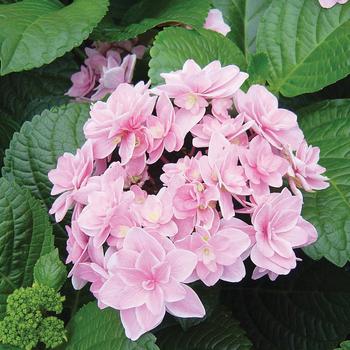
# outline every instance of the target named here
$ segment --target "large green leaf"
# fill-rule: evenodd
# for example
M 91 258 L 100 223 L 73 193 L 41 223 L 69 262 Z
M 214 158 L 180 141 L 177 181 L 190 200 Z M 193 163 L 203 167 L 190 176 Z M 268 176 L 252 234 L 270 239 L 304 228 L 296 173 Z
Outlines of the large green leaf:
M 269 82 L 272 90 L 280 92 L 285 96 L 295 96 L 303 93 L 316 91 L 344 77 L 350 73 L 349 59 L 350 55 L 350 3 L 336 6 L 331 9 L 323 9 L 320 5 L 318 0 L 274 0 L 263 16 L 259 29 L 257 43 L 257 49 L 267 53 L 270 61 L 270 67 Z
M 256 46 L 256 36 L 261 17 L 269 6 L 272 0 L 213 0 L 213 6 L 222 11 L 225 23 L 229 25 L 231 29 L 227 36 L 236 43 L 239 48 L 246 54 L 255 52 Z
M 153 85 L 161 84 L 163 80 L 160 76 L 160 73 L 169 72 L 174 70 L 181 69 L 184 63 L 188 59 L 194 59 L 199 65 L 203 66 L 208 64 L 214 60 L 218 60 L 224 65 L 235 64 L 244 70 L 246 67 L 245 57 L 237 46 L 227 38 L 213 31 L 204 29 L 196 30 L 188 30 L 181 28 L 167 28 L 158 34 L 154 44 L 150 51 L 151 57 L 149 75 Z
M 231 313 L 221 311 L 217 312 L 200 324 L 185 331 L 180 326 L 173 326 L 165 328 L 157 333 L 157 342 L 161 349 L 172 350 L 248 350 L 252 348 L 252 345 L 250 341 L 246 336 L 245 332 L 239 327 L 239 323 L 234 319 L 232 317 Z
M 68 342 L 59 347 L 59 350 L 89 350 L 93 349 L 110 350 L 160 350 L 155 344 L 155 338 L 151 333 L 147 333 L 134 343 L 126 337 L 117 311 L 109 308 L 102 310 L 98 308 L 95 302 L 91 302 L 79 310 L 69 323 L 67 327 L 68 335 Z
M 254 350 L 328 350 L 333 349 L 348 335 L 350 328 L 350 277 L 349 273 L 323 260 L 319 262 L 313 262 L 306 258 L 289 277 L 279 277 L 274 283 L 265 278 L 258 281 L 246 281 L 226 292 L 227 298 L 234 311 L 234 316 L 241 321 L 242 325 L 254 345 Z
M 312 193 L 305 193 L 303 216 L 316 226 L 319 236 L 318 241 L 313 245 L 305 249 L 306 253 L 314 259 L 326 258 L 338 266 L 343 266 L 350 258 L 350 100 L 332 100 L 319 103 L 299 111 L 300 123 L 309 144 L 320 147 L 321 151 L 320 164 L 327 168 L 327 175 L 330 179 L 330 188 Z
M 107 18 L 99 25 L 94 33 L 93 38 L 101 40 L 118 41 L 133 38 L 157 26 L 171 24 L 183 24 L 198 28 L 202 28 L 210 7 L 210 0 L 169 0 L 165 1 L 143 0 L 130 7 L 123 17 L 120 24 L 116 25 L 112 18 Z
M 4 162 L 3 175 L 13 179 L 18 183 L 29 189 L 34 196 L 42 200 L 48 207 L 51 206 L 53 199 L 50 195 L 51 188 L 52 186 L 47 177 L 48 171 L 56 166 L 57 158 L 65 152 L 70 152 L 75 153 L 76 149 L 84 143 L 83 129 L 83 125 L 89 116 L 89 104 L 81 103 L 73 103 L 63 106 L 54 108 L 50 110 L 46 110 L 40 115 L 35 116 L 31 122 L 24 123 L 19 133 L 15 134 L 10 144 L 10 148 L 6 152 L 6 156 Z
M 93 29 L 104 16 L 108 7 L 108 0 L 75 0 L 71 5 L 65 6 L 58 0 L 24 0 L 14 4 L 0 5 L 0 47 L 1 75 L 19 71 L 26 70 L 49 63 L 58 57 L 69 51 L 74 47 L 80 45 L 83 40 L 87 38 Z
M 45 209 L 43 209 L 39 201 L 33 198 L 28 191 L 22 189 L 16 184 L 1 178 L 0 181 L 0 320 L 4 315 L 7 296 L 17 288 L 31 285 L 33 278 L 33 269 L 36 262 L 40 256 L 49 252 L 53 249 L 53 240 L 52 229 Z
M 60 104 L 64 101 L 68 102 L 68 97 L 64 96 L 71 84 L 70 78 L 72 74 L 78 70 L 78 66 L 75 62 L 73 56 L 70 52 L 63 57 L 57 59 L 50 64 L 37 69 L 19 73 L 12 73 L 0 78 L 0 110 L 2 110 L 10 117 L 21 123 L 33 116 L 35 112 L 42 112 L 45 108 Z

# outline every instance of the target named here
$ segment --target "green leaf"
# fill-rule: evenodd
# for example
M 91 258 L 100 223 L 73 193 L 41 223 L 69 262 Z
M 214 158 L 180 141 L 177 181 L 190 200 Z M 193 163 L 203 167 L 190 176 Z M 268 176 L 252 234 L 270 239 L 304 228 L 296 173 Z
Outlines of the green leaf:
M 256 36 L 261 17 L 265 12 L 272 1 L 273 0 L 213 0 L 213 6 L 219 9 L 223 13 L 224 21 L 231 27 L 231 31 L 228 33 L 227 37 L 234 41 L 235 44 L 247 55 L 250 53 L 254 53 L 256 48 Z
M 94 28 L 107 12 L 108 4 L 108 0 L 75 0 L 71 5 L 65 6 L 58 0 L 24 0 L 16 4 L 0 5 L 0 47 L 1 75 L 26 70 L 52 62 L 56 58 L 71 50 L 72 48 L 81 44 L 89 35 Z
M 266 52 L 269 58 L 271 68 L 268 81 L 273 91 L 279 92 L 288 97 L 299 95 L 303 93 L 316 91 L 344 77 L 350 73 L 349 59 L 350 53 L 350 38 L 348 34 L 350 30 L 350 3 L 340 6 L 335 6 L 331 9 L 323 9 L 320 5 L 318 0 L 274 0 L 263 16 L 259 29 L 257 41 L 257 47 L 258 51 Z
M 50 64 L 37 69 L 19 73 L 12 73 L 0 78 L 0 109 L 4 111 L 7 115 L 19 122 L 20 124 L 34 115 L 35 112 L 42 112 L 45 107 L 52 106 L 60 104 L 64 101 L 68 102 L 68 97 L 62 95 L 68 90 L 71 85 L 70 76 L 79 69 L 74 60 L 74 56 L 70 53 L 62 57 L 57 59 Z
M 185 61 L 190 58 L 195 60 L 200 66 L 204 66 L 215 60 L 219 60 L 222 65 L 234 64 L 239 66 L 243 71 L 246 67 L 245 57 L 237 46 L 228 39 L 214 31 L 202 29 L 198 30 L 188 30 L 181 28 L 167 28 L 158 34 L 154 44 L 150 51 L 151 57 L 149 75 L 153 85 L 161 84 L 163 81 L 159 74 L 171 71 L 181 69 Z
M 51 252 L 40 257 L 36 263 L 34 269 L 34 278 L 35 282 L 39 284 L 48 286 L 58 291 L 60 290 L 64 283 L 67 277 L 67 271 L 66 267 L 62 262 L 59 257 L 57 248 Z
M 42 207 L 39 201 L 33 198 L 28 191 L 21 189 L 18 185 L 2 178 L 0 180 L 0 319 L 4 316 L 6 301 L 8 295 L 21 286 L 31 286 L 33 279 L 33 270 L 36 262 L 40 256 L 49 252 L 53 249 L 53 240 L 52 229 L 46 211 Z
M 1 113 L 0 118 L 0 167 L 2 164 L 5 151 L 9 144 L 13 134 L 15 131 L 19 130 L 19 124 L 14 120 L 7 116 L 2 112 L 0 112 Z
M 133 38 L 157 26 L 171 24 L 183 24 L 191 26 L 195 28 L 202 28 L 209 10 L 211 1 L 209 0 L 169 0 L 165 1 L 143 0 L 130 7 L 123 17 L 119 26 L 114 23 L 112 18 L 107 18 L 100 24 L 93 35 L 94 39 L 114 41 L 118 41 Z
M 311 193 L 305 193 L 303 215 L 308 220 L 314 224 L 317 229 L 319 237 L 316 243 L 310 247 L 305 248 L 305 252 L 315 260 L 324 257 L 339 266 L 344 266 L 350 258 L 350 143 L 350 99 L 346 100 L 332 100 L 319 103 L 299 111 L 300 125 L 309 144 L 319 146 L 321 151 L 320 164 L 327 169 L 326 175 L 330 178 L 330 185 L 328 189 Z
M 67 343 L 58 348 L 60 350 L 88 350 L 92 349 L 115 350 L 160 350 L 155 344 L 155 338 L 151 333 L 147 333 L 134 343 L 125 336 L 124 329 L 121 323 L 118 312 L 110 308 L 100 310 L 97 306 L 95 302 L 91 302 L 79 310 L 67 325 L 68 339 Z
M 306 258 L 298 266 L 288 277 L 282 276 L 272 283 L 267 278 L 257 281 L 246 281 L 226 292 L 228 301 L 232 306 L 235 315 L 241 322 L 249 337 L 252 341 L 256 350 L 328 350 L 333 349 L 348 335 L 350 328 L 350 277 L 349 273 L 325 261 L 313 262 Z
M 340 344 L 340 348 L 334 349 L 337 350 L 350 350 L 350 341 L 345 341 Z
M 249 61 L 248 68 L 248 72 L 249 76 L 248 83 L 249 85 L 256 84 L 260 84 L 265 85 L 268 76 L 269 68 L 269 63 L 267 55 L 264 53 L 256 53 L 258 54 L 251 55 Z
M 246 336 L 244 331 L 240 327 L 238 322 L 232 318 L 231 314 L 226 312 L 221 311 L 214 314 L 205 321 L 196 326 L 195 326 L 184 332 L 180 326 L 173 326 L 162 329 L 157 334 L 157 342 L 160 348 L 160 349 L 173 350 L 181 349 L 182 350 L 247 350 L 252 349 L 252 345 L 250 341 Z
M 56 163 L 59 156 L 66 152 L 70 152 L 75 153 L 77 149 L 84 143 L 83 126 L 89 115 L 89 104 L 83 103 L 73 103 L 66 105 L 46 110 L 40 115 L 35 116 L 31 122 L 25 122 L 22 127 L 19 133 L 15 133 L 9 148 L 6 152 L 6 156 L 4 161 L 3 176 L 14 179 L 19 184 L 29 189 L 34 196 L 41 199 L 49 208 L 54 200 L 50 194 L 52 185 L 49 181 L 47 175 L 50 170 L 56 167 Z

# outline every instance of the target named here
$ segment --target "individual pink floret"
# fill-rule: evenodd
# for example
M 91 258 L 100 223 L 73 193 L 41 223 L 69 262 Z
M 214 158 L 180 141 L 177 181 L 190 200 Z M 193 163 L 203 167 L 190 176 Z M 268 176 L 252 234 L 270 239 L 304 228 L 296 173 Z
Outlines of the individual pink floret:
M 284 146 L 289 145 L 294 149 L 297 149 L 304 137 L 302 132 L 297 123 L 297 116 L 292 112 L 286 109 L 278 108 L 278 101 L 276 97 L 267 90 L 264 86 L 258 85 L 252 85 L 246 94 L 240 90 L 235 94 L 234 102 L 238 112 L 243 114 L 247 122 L 252 120 L 256 123 L 251 127 L 256 133 L 262 136 L 275 147 L 280 149 Z
M 133 340 L 137 339 L 143 334 L 159 325 L 163 319 L 166 311 L 177 317 L 203 317 L 205 313 L 204 307 L 194 291 L 183 283 L 192 273 L 197 263 L 197 257 L 194 253 L 181 249 L 176 249 L 169 239 L 166 247 L 141 228 L 133 228 L 128 233 L 125 239 L 123 248 L 111 257 L 108 264 L 110 276 L 99 292 L 99 298 L 104 304 L 120 311 L 121 318 L 127 337 Z
M 72 85 L 71 87 L 66 94 L 66 95 L 77 98 L 82 98 L 90 93 L 93 89 L 95 85 L 96 81 L 96 77 L 94 73 L 90 67 L 82 65 L 80 71 L 75 73 L 71 76 Z
M 138 83 L 135 87 L 128 84 L 120 84 L 107 100 L 106 102 L 99 101 L 93 105 L 90 113 L 91 117 L 86 123 L 84 127 L 84 132 L 87 139 L 91 140 L 93 147 L 95 157 L 99 159 L 106 158 L 118 147 L 122 165 L 125 165 L 132 157 L 137 158 L 144 154 L 147 149 L 151 147 L 152 141 L 151 135 L 145 124 L 147 118 L 151 116 L 156 102 L 156 97 L 151 97 L 147 88 L 143 83 Z
M 240 151 L 240 159 L 246 175 L 249 180 L 251 189 L 253 190 L 253 196 L 256 197 L 266 195 L 270 193 L 269 186 L 277 188 L 283 186 L 283 177 L 286 173 L 288 169 L 288 161 L 273 152 L 269 143 L 262 137 L 258 135 L 253 138 L 249 143 L 249 148 Z
M 250 240 L 248 235 L 241 230 L 229 227 L 227 228 L 220 228 L 211 232 L 200 227 L 197 227 L 195 232 L 181 241 L 175 242 L 178 247 L 194 252 L 198 258 L 198 262 L 194 273 L 191 277 L 191 280 L 201 279 L 207 286 L 212 286 L 216 284 L 219 279 L 230 282 L 239 282 L 245 277 L 245 269 L 241 255 L 250 247 Z
M 308 192 L 312 192 L 315 190 L 321 190 L 329 187 L 328 178 L 322 174 L 327 170 L 318 164 L 319 160 L 320 149 L 317 147 L 308 146 L 307 142 L 304 140 L 300 145 L 295 155 L 290 151 L 288 152 L 289 158 L 291 163 L 288 172 L 289 177 L 288 178 L 290 187 L 294 194 L 298 195 L 302 195 L 298 189 L 301 188 Z
M 172 197 L 168 191 L 165 187 L 160 189 L 157 195 L 148 195 L 139 210 L 139 215 L 141 216 L 142 224 L 148 232 L 158 232 L 165 236 L 169 237 L 173 236 L 178 232 L 178 228 L 173 219 L 173 209 L 171 205 Z
M 324 8 L 328 8 L 327 9 L 332 7 L 336 5 L 337 4 L 344 4 L 348 2 L 348 0 L 319 0 L 320 5 Z
M 191 133 L 195 136 L 193 139 L 193 146 L 198 148 L 201 147 L 208 147 L 210 139 L 215 132 L 224 135 L 230 143 L 238 145 L 246 146 L 248 142 L 247 130 L 252 126 L 252 121 L 244 123 L 244 117 L 242 114 L 234 118 L 230 118 L 223 121 L 222 122 L 215 118 L 209 115 L 204 116 L 204 117 L 200 123 L 196 125 L 191 129 Z
M 211 9 L 209 12 L 204 25 L 204 28 L 220 33 L 225 36 L 231 31 L 231 30 L 230 26 L 225 23 L 221 11 L 217 9 Z
M 149 151 L 148 163 L 151 164 L 155 163 L 161 156 L 165 150 L 169 152 L 178 151 L 180 150 L 184 143 L 184 137 L 182 132 L 178 125 L 175 124 L 175 110 L 170 100 L 166 94 L 162 93 L 157 101 L 156 108 L 156 113 L 157 117 L 152 116 L 147 119 L 147 126 L 153 138 L 153 147 Z
M 129 209 L 134 197 L 132 191 L 123 191 L 124 181 L 122 177 L 121 177 L 116 180 L 112 181 L 101 189 L 101 191 L 93 191 L 88 197 L 88 204 L 82 211 L 78 219 L 78 224 L 84 233 L 93 238 L 93 242 L 96 247 L 101 246 L 107 239 L 114 228 L 118 226 L 120 217 L 123 216 L 128 215 Z
M 61 194 L 54 202 L 49 212 L 51 214 L 55 214 L 56 221 L 59 222 L 63 219 L 69 209 L 71 209 L 76 201 L 79 190 L 85 186 L 94 169 L 92 146 L 90 142 L 86 142 L 81 149 L 78 149 L 75 155 L 69 153 L 65 153 L 60 157 L 58 159 L 56 168 L 49 171 L 48 176 L 49 179 L 53 185 L 51 192 L 52 195 Z
M 232 98 L 234 94 L 240 87 L 248 77 L 248 74 L 241 72 L 237 66 L 233 65 L 222 67 L 219 61 L 213 61 L 202 69 L 195 61 L 190 59 L 185 62 L 182 70 L 160 74 L 165 80 L 165 84 L 158 86 L 154 91 L 159 92 L 164 91 L 169 97 L 174 98 L 174 104 L 194 114 L 203 117 L 205 110 L 210 100 L 222 98 Z M 189 118 L 188 122 L 193 124 Z
M 301 217 L 302 202 L 302 198 L 292 195 L 288 189 L 284 188 L 281 193 L 272 193 L 268 196 L 257 206 L 252 216 L 252 224 L 256 232 L 256 243 L 252 248 L 250 256 L 252 260 L 258 269 L 253 277 L 261 276 L 262 269 L 264 269 L 278 275 L 285 275 L 296 267 L 297 258 L 293 249 L 311 244 L 317 240 L 317 232 L 313 225 Z
M 200 169 L 201 175 L 205 183 L 209 186 L 214 186 L 219 191 L 219 203 L 222 215 L 225 219 L 229 219 L 234 215 L 233 196 L 243 196 L 251 194 L 251 190 L 248 188 L 246 179 L 243 168 L 242 166 L 238 165 L 238 153 L 235 147 L 231 145 L 229 141 L 220 133 L 215 133 L 211 136 L 208 152 L 208 156 L 204 156 L 199 159 Z
M 112 93 L 121 83 L 130 83 L 132 79 L 134 69 L 136 62 L 136 55 L 128 55 L 123 58 L 122 62 L 118 61 L 112 56 L 107 56 L 107 64 L 102 69 L 101 76 L 99 79 L 99 84 L 95 90 L 97 91 L 91 96 L 91 100 L 95 101 L 99 100 L 103 98 L 108 94 Z

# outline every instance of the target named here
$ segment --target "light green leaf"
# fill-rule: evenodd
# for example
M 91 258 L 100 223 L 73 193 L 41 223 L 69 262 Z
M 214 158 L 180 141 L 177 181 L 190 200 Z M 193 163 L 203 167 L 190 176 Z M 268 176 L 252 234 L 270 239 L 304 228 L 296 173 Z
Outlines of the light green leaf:
M 337 350 L 350 350 L 350 341 L 345 341 L 340 344 L 340 348 L 334 349 Z
M 40 256 L 49 252 L 53 249 L 53 240 L 52 229 L 45 209 L 43 209 L 39 201 L 33 198 L 28 191 L 22 189 L 16 184 L 1 178 L 0 181 L 0 320 L 4 315 L 7 296 L 16 289 L 22 286 L 31 286 L 33 279 L 33 270 L 36 262 Z
M 158 34 L 154 44 L 150 51 L 151 57 L 149 75 L 153 85 L 161 84 L 163 81 L 159 74 L 171 71 L 181 69 L 184 63 L 188 59 L 194 59 L 199 65 L 204 66 L 215 60 L 219 60 L 222 65 L 234 64 L 239 66 L 243 71 L 246 67 L 245 57 L 237 46 L 227 38 L 213 31 L 204 29 L 198 30 L 188 30 L 181 28 L 167 28 Z
M 67 271 L 66 267 L 62 262 L 59 257 L 57 248 L 51 252 L 40 257 L 36 263 L 34 267 L 34 278 L 35 282 L 41 285 L 45 285 L 57 290 L 58 292 L 63 285 L 67 277 Z
M 267 55 L 264 53 L 256 53 L 258 54 L 251 55 L 249 58 L 249 62 L 247 70 L 249 75 L 248 83 L 249 85 L 256 84 L 260 84 L 264 85 L 266 82 L 268 76 L 269 68 L 269 63 Z
M 331 9 L 323 9 L 320 5 L 318 0 L 274 0 L 264 15 L 258 31 L 257 50 L 267 53 L 271 67 L 268 81 L 273 91 L 279 92 L 285 96 L 289 97 L 316 91 L 344 77 L 350 73 L 349 58 L 350 54 L 350 4 L 335 6 Z
M 223 13 L 224 21 L 231 27 L 231 31 L 228 33 L 227 37 L 234 41 L 241 50 L 247 55 L 250 53 L 254 53 L 256 48 L 256 36 L 261 17 L 265 12 L 272 0 L 213 0 L 213 6 L 219 9 Z
M 330 179 L 330 185 L 328 189 L 311 193 L 305 193 L 303 216 L 316 226 L 319 236 L 317 242 L 304 250 L 313 259 L 324 257 L 339 266 L 344 266 L 350 259 L 350 139 L 350 100 L 331 100 L 319 103 L 299 111 L 300 125 L 309 144 L 319 146 L 321 151 L 320 164 L 328 169 L 326 174 Z
M 157 26 L 171 24 L 183 24 L 191 26 L 195 28 L 202 28 L 210 7 L 210 0 L 169 0 L 165 1 L 143 0 L 130 7 L 123 17 L 120 24 L 116 25 L 111 17 L 106 19 L 98 26 L 93 35 L 94 39 L 114 41 L 118 41 L 133 38 Z
M 349 273 L 323 260 L 319 262 L 313 262 L 306 258 L 298 266 L 288 277 L 280 276 L 274 283 L 265 278 L 258 281 L 246 281 L 226 292 L 226 297 L 232 306 L 235 317 L 239 319 L 248 336 L 254 344 L 254 350 L 328 350 L 333 349 L 349 334 L 350 324 L 350 277 Z M 297 256 L 302 257 L 300 252 Z
M 246 336 L 245 332 L 241 329 L 238 322 L 232 318 L 231 314 L 226 312 L 221 311 L 214 314 L 203 322 L 198 325 L 193 327 L 186 331 L 182 330 L 181 327 L 177 326 L 168 327 L 163 329 L 157 333 L 157 342 L 160 348 L 160 349 L 173 350 L 248 350 L 252 349 L 252 345 L 250 341 Z
M 83 126 L 89 115 L 89 104 L 81 103 L 74 103 L 46 110 L 40 115 L 35 116 L 31 122 L 24 123 L 19 133 L 15 133 L 9 148 L 6 152 L 6 156 L 4 161 L 3 176 L 14 179 L 18 183 L 29 189 L 34 196 L 40 199 L 49 207 L 51 206 L 53 199 L 50 193 L 52 185 L 49 181 L 47 175 L 50 170 L 56 167 L 56 163 L 59 156 L 66 152 L 70 152 L 75 153 L 77 149 L 84 143 Z
M 74 47 L 80 45 L 89 35 L 93 29 L 103 17 L 106 13 L 108 6 L 108 0 L 75 0 L 71 5 L 65 6 L 58 0 L 24 0 L 14 4 L 0 5 L 0 47 L 1 75 L 26 70 L 52 62 L 55 58 L 60 56 L 69 51 Z
M 124 329 L 121 323 L 118 312 L 110 308 L 100 310 L 97 306 L 95 302 L 91 302 L 79 310 L 71 320 L 67 327 L 68 337 L 68 342 L 57 349 L 62 350 L 89 350 L 93 349 L 114 350 L 160 350 L 155 344 L 155 338 L 151 333 L 147 333 L 134 343 L 125 336 Z
M 62 57 L 57 59 L 53 62 L 40 68 L 18 73 L 12 73 L 0 78 L 0 109 L 4 111 L 7 115 L 21 124 L 26 120 L 33 116 L 35 112 L 41 113 L 45 108 L 60 104 L 64 101 L 68 102 L 68 97 L 63 94 L 68 91 L 71 85 L 70 76 L 79 69 L 77 64 L 75 63 L 73 54 L 69 53 Z

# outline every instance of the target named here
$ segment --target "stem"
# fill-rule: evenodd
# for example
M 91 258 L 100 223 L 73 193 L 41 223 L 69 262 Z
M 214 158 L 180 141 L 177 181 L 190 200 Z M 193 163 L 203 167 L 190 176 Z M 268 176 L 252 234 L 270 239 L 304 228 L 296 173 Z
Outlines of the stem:
M 73 306 L 71 310 L 71 318 L 73 317 L 76 312 L 78 307 L 79 301 L 81 290 L 78 290 L 76 294 Z
M 164 164 L 165 164 L 169 163 L 169 161 L 163 154 L 160 159 Z
M 196 149 L 193 145 L 192 148 L 189 154 L 188 155 L 189 157 L 193 157 L 195 153 Z

